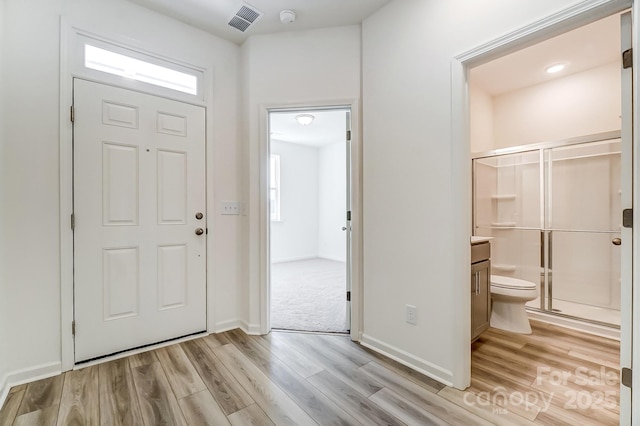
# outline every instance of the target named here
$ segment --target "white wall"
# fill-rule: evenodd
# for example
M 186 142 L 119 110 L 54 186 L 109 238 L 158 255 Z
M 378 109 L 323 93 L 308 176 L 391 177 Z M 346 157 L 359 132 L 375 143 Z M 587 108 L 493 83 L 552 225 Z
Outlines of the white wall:
M 319 215 L 318 238 L 318 257 L 342 262 L 346 262 L 346 232 L 342 230 L 346 223 L 346 155 L 345 142 L 338 142 L 319 148 Z
M 363 22 L 363 121 L 364 255 L 364 342 L 393 355 L 439 379 L 450 383 L 469 366 L 456 363 L 458 353 L 454 333 L 459 333 L 456 314 L 460 308 L 460 300 L 454 300 L 455 288 L 467 287 L 469 282 L 451 282 L 461 266 L 457 259 L 468 258 L 468 251 L 456 253 L 452 213 L 453 198 L 467 195 L 451 193 L 452 170 L 463 158 L 452 158 L 451 152 L 469 152 L 452 149 L 451 82 L 451 62 L 454 57 L 479 45 L 578 2 L 574 0 L 545 0 L 535 1 L 487 0 L 472 2 L 462 0 L 442 1 L 402 0 L 393 2 Z M 417 305 L 417 325 L 410 325 L 403 321 L 406 303 Z
M 493 149 L 547 141 L 562 140 L 567 138 L 605 132 L 620 130 L 621 101 L 620 94 L 621 75 L 619 62 L 614 62 L 586 71 L 494 97 L 493 102 L 495 145 Z
M 246 319 L 249 331 L 258 332 L 266 317 L 260 306 L 260 291 L 261 257 L 260 236 L 264 225 L 260 220 L 260 163 L 261 145 L 266 143 L 266 128 L 260 128 L 266 117 L 261 117 L 260 106 L 306 105 L 339 100 L 351 101 L 360 99 L 360 57 L 361 47 L 360 26 L 343 27 L 287 33 L 254 36 L 242 45 L 243 82 L 242 87 L 242 127 L 247 130 L 242 136 L 243 169 L 247 171 L 246 181 L 243 181 L 244 198 L 248 203 L 248 216 L 245 217 L 243 240 L 245 246 L 246 270 L 244 278 L 248 286 L 243 296 L 245 305 L 241 308 Z
M 476 85 L 471 81 L 469 85 L 469 96 L 470 132 L 471 152 L 482 152 L 494 149 L 494 128 L 493 105 L 493 97 Z
M 213 87 L 206 87 L 213 97 L 213 103 L 209 106 L 207 152 L 209 219 L 208 271 L 214 285 L 209 293 L 213 295 L 211 322 L 215 325 L 235 324 L 238 316 L 237 292 L 240 263 L 238 257 L 238 216 L 221 217 L 214 209 L 220 201 L 238 199 L 238 172 L 236 165 L 238 68 L 239 48 L 235 45 L 122 0 L 5 0 L 3 63 L 4 76 L 2 101 L 5 113 L 3 180 L 7 184 L 3 206 L 6 254 L 4 286 L 10 302 L 6 312 L 12 324 L 1 347 L 12 347 L 5 364 L 9 373 L 27 368 L 26 377 L 35 367 L 47 372 L 59 368 L 61 359 L 60 298 L 59 160 L 59 64 L 60 14 L 67 16 L 92 31 L 111 33 L 164 55 L 211 68 L 214 74 Z M 63 324 L 64 333 L 69 332 L 69 324 Z
M 317 257 L 318 252 L 319 188 L 319 154 L 317 148 L 303 145 L 278 141 L 271 141 L 271 153 L 280 155 L 281 183 L 281 222 L 271 222 L 271 260 L 273 263 L 313 258 Z
M 345 243 L 346 234 L 341 228 L 345 226 L 346 196 L 346 154 L 344 142 L 315 147 L 273 140 L 271 144 L 271 153 L 280 155 L 281 166 L 281 221 L 271 221 L 271 263 L 290 261 L 319 257 L 344 262 L 346 258 Z

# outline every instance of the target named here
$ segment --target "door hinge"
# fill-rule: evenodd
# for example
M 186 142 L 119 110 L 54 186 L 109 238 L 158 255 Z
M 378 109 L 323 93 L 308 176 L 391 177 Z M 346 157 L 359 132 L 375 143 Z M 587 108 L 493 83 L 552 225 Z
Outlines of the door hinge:
M 76 323 L 74 319 L 72 322 L 71 328 L 72 330 L 72 335 L 75 336 L 76 334 Z
M 623 210 L 622 219 L 622 223 L 623 227 L 628 228 L 632 228 L 633 226 L 633 209 L 625 209 Z
M 347 291 L 346 293 L 346 297 L 347 301 L 351 301 L 351 291 Z
M 74 106 L 72 105 L 70 108 L 70 121 L 73 122 L 74 122 L 75 116 Z
M 75 214 L 72 213 L 70 217 L 70 220 L 71 230 L 75 230 Z
M 347 221 L 351 221 L 351 211 L 347 211 Z
M 629 388 L 632 388 L 632 370 L 626 367 L 621 369 L 621 383 L 625 386 Z
M 633 49 L 631 48 L 622 52 L 623 69 L 631 68 L 633 65 Z
M 346 133 L 346 139 L 347 141 L 351 141 L 351 138 L 352 134 L 351 130 L 348 130 Z

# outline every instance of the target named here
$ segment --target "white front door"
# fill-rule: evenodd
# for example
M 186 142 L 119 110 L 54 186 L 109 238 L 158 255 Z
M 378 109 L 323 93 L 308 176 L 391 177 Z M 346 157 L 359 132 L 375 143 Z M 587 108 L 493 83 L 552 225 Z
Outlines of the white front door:
M 74 79 L 74 277 L 75 361 L 78 362 L 206 330 L 206 222 L 205 199 L 205 108 L 102 84 Z

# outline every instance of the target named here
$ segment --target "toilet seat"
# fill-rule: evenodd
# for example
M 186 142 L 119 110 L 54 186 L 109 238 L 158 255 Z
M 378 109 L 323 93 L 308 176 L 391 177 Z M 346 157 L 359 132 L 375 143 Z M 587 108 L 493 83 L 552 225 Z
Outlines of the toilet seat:
M 532 282 L 510 277 L 507 277 L 495 275 L 491 275 L 490 282 L 492 287 L 516 290 L 529 290 L 536 289 L 536 284 Z

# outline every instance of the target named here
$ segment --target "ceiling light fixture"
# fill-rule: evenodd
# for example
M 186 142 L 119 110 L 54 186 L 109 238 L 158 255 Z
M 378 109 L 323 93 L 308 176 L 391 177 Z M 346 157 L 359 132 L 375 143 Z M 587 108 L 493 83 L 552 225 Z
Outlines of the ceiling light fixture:
M 309 114 L 300 114 L 295 117 L 295 118 L 298 123 L 303 126 L 307 126 L 311 124 L 315 118 L 313 115 Z
M 550 74 L 558 73 L 559 72 L 563 70 L 564 70 L 565 66 L 564 64 L 555 64 L 557 65 L 553 65 L 546 68 L 546 72 Z

